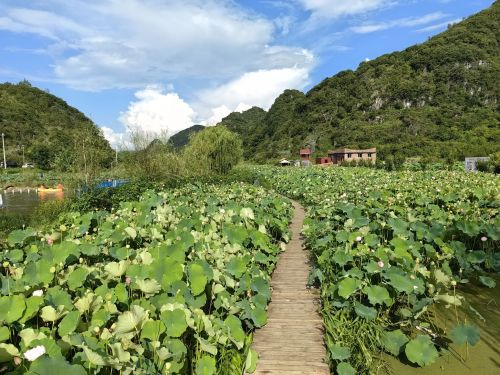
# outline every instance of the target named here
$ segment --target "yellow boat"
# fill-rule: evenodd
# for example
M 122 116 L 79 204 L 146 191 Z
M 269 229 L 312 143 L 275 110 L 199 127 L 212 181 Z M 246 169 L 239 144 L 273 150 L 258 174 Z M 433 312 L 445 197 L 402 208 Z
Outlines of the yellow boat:
M 56 192 L 63 191 L 63 189 L 61 188 L 38 188 L 38 192 Z

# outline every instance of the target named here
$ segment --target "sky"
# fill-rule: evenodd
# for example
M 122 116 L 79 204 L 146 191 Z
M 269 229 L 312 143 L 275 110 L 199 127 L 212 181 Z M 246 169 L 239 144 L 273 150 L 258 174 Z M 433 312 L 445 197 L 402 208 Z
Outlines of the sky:
M 446 30 L 447 26 L 490 6 L 490 0 L 197 0 L 0 0 L 0 82 L 18 82 L 26 78 L 34 85 L 62 98 L 94 121 L 114 147 L 123 147 L 129 130 L 176 133 L 195 124 L 214 125 L 232 111 L 243 111 L 255 105 L 268 110 L 278 95 L 288 88 L 306 92 L 324 79 L 346 69 L 354 69 L 364 61 L 426 41 L 430 37 Z

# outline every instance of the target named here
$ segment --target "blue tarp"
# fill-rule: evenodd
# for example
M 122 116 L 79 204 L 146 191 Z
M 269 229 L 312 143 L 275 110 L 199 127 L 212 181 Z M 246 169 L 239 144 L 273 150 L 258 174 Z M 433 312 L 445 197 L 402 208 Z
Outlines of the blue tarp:
M 95 188 L 105 188 L 118 187 L 123 185 L 127 183 L 129 181 L 127 180 L 121 179 L 119 180 L 112 180 L 104 181 L 96 185 Z

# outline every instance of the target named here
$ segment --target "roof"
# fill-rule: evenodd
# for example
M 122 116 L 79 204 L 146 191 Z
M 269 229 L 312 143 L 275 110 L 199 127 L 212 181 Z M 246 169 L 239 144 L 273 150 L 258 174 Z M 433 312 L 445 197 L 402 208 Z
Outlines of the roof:
M 310 154 L 312 153 L 310 149 L 300 149 L 300 154 Z
M 281 159 L 279 163 L 283 164 L 284 163 L 290 163 L 290 161 L 286 159 Z
M 343 148 L 339 149 L 333 150 L 328 151 L 328 155 L 335 154 L 357 153 L 376 153 L 376 148 L 364 149 L 356 149 Z

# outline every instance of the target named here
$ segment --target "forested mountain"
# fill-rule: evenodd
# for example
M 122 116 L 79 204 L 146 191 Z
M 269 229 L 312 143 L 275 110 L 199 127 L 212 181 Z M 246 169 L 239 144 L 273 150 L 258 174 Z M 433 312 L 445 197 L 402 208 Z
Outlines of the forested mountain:
M 267 113 L 257 107 L 242 113 L 232 113 L 220 122 L 243 136 L 246 158 L 263 161 L 282 156 L 296 157 L 299 147 L 314 145 L 318 155 L 333 147 L 378 147 L 379 156 L 400 158 L 418 156 L 439 159 L 457 160 L 467 156 L 487 155 L 500 150 L 500 133 L 498 103 L 500 80 L 499 38 L 500 34 L 500 4 L 496 1 L 490 8 L 469 18 L 422 44 L 411 47 L 401 52 L 395 52 L 361 64 L 356 71 L 344 71 L 324 80 L 305 94 L 295 90 L 287 90 L 279 96 Z
M 190 127 L 179 132 L 175 134 L 169 138 L 169 144 L 173 146 L 175 149 L 179 149 L 187 145 L 189 141 L 189 137 L 193 134 L 198 132 L 206 128 L 202 125 L 194 125 Z
M 5 83 L 0 85 L 0 132 L 5 133 L 6 150 L 8 159 L 19 164 L 22 159 L 22 146 L 24 145 L 26 160 L 34 162 L 43 167 L 59 167 L 67 170 L 85 150 L 99 151 L 103 163 L 107 163 L 112 157 L 112 151 L 108 143 L 97 126 L 82 113 L 54 95 L 34 87 L 27 80 L 17 84 Z

